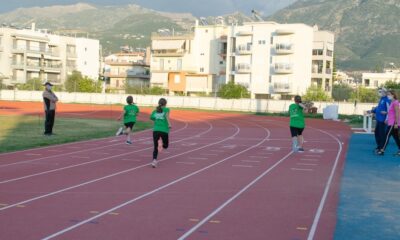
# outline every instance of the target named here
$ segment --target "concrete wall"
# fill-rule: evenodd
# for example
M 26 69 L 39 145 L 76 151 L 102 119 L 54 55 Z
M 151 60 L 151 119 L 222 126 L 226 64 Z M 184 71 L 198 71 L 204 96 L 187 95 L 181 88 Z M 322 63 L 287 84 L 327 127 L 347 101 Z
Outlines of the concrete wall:
M 201 97 L 162 96 L 168 100 L 168 107 L 203 109 L 251 112 L 286 112 L 292 101 L 276 100 L 268 100 L 246 99 L 230 100 L 217 98 Z M 57 95 L 61 102 L 66 103 L 79 103 L 102 104 L 125 104 L 127 94 L 113 94 L 91 93 L 74 93 L 58 92 Z M 323 108 L 329 105 L 339 105 L 339 114 L 344 114 L 348 115 L 355 114 L 362 115 L 366 110 L 370 110 L 376 104 L 366 103 L 358 103 L 355 107 L 354 103 L 337 103 L 315 102 L 314 105 L 318 108 L 318 112 L 322 113 Z M 42 101 L 42 92 L 38 91 L 0 90 L 0 100 L 17 101 Z M 158 101 L 161 96 L 139 95 L 132 95 L 135 102 L 142 106 L 156 106 Z

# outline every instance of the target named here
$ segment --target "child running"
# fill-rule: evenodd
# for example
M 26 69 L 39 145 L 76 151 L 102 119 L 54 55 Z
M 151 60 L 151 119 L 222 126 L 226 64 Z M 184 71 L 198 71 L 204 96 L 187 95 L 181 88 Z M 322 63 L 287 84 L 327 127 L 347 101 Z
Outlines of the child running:
M 397 143 L 398 150 L 395 156 L 400 156 L 400 142 L 399 135 L 398 124 L 400 120 L 400 105 L 395 92 L 396 91 L 390 90 L 387 95 L 387 96 L 391 102 L 388 112 L 388 117 L 386 121 L 388 126 L 386 133 L 386 140 L 383 148 L 379 150 L 377 154 L 380 155 L 384 155 L 384 152 L 386 148 L 390 138 L 391 135 L 395 141 L 396 145 Z
M 300 96 L 295 96 L 294 101 L 296 102 L 289 106 L 290 122 L 290 128 L 292 139 L 292 146 L 293 152 L 304 152 L 303 143 L 304 143 L 304 139 L 302 134 L 305 127 L 304 113 L 307 109 L 305 105 L 303 104 Z
M 157 160 L 158 155 L 159 151 L 163 148 L 167 149 L 169 145 L 169 131 L 171 127 L 169 118 L 170 110 L 170 109 L 166 107 L 167 103 L 166 99 L 162 98 L 161 98 L 158 103 L 158 107 L 152 113 L 150 117 L 151 120 L 154 121 L 153 136 L 154 148 L 153 155 L 152 168 L 156 168 L 158 163 Z M 161 149 L 161 145 L 159 150 L 159 142 L 160 138 L 162 143 L 162 147 Z
M 119 121 L 123 118 L 124 118 L 125 132 L 123 130 L 122 126 L 118 131 L 116 135 L 118 136 L 123 134 L 124 133 L 128 136 L 127 137 L 126 144 L 131 145 L 132 143 L 131 134 L 132 136 L 133 127 L 135 124 L 137 120 L 137 116 L 139 112 L 139 109 L 133 101 L 133 97 L 132 96 L 128 96 L 126 100 L 128 105 L 124 106 L 124 110 L 120 116 L 117 120 Z

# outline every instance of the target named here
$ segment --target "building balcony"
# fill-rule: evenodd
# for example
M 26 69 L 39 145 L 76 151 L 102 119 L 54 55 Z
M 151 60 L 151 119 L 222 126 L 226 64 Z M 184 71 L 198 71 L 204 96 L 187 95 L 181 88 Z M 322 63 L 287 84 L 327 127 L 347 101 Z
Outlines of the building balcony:
M 62 64 L 48 64 L 46 65 L 45 65 L 41 68 L 46 72 L 55 72 L 57 73 L 61 72 L 62 68 Z
M 25 67 L 25 63 L 23 62 L 12 62 L 11 67 L 14 69 L 24 69 Z
M 40 63 L 36 62 L 27 62 L 27 65 L 26 65 L 28 69 L 35 69 L 40 70 L 41 68 L 41 67 Z
M 253 34 L 254 33 L 250 30 L 242 30 L 238 32 L 237 31 L 237 36 L 252 36 Z
M 295 31 L 291 29 L 277 29 L 276 32 L 277 35 L 290 35 L 295 33 Z
M 275 63 L 274 68 L 274 72 L 278 74 L 289 74 L 293 73 L 293 65 L 288 63 Z
M 282 55 L 293 54 L 294 52 L 294 48 L 293 44 L 286 44 L 280 43 L 282 44 L 276 44 L 275 49 L 276 53 Z
M 146 79 L 150 79 L 150 75 L 149 74 L 137 73 L 114 73 L 106 72 L 105 74 L 104 72 L 104 77 L 113 78 L 137 78 Z
M 168 51 L 162 50 L 164 51 L 153 51 L 152 56 L 155 57 L 183 57 L 186 53 L 186 51 Z
M 274 82 L 273 85 L 273 91 L 276 93 L 288 93 L 292 92 L 292 88 L 290 83 L 286 83 Z
M 239 55 L 248 55 L 252 54 L 252 49 L 251 45 L 239 45 L 236 50 L 236 53 Z
M 251 65 L 246 63 L 241 63 L 243 64 L 238 64 L 236 67 L 236 73 L 240 74 L 244 74 L 251 73 Z
M 67 58 L 72 59 L 76 59 L 77 57 L 77 53 L 75 52 L 67 52 L 66 56 L 67 54 Z

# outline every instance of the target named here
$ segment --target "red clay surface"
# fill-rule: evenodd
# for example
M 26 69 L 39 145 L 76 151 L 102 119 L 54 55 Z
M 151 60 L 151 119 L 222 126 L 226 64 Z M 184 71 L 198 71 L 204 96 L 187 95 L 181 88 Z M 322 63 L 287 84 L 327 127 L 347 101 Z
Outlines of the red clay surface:
M 349 137 L 351 133 L 350 129 L 341 123 L 318 120 L 307 120 L 305 153 L 292 153 L 288 127 L 288 119 L 234 114 L 226 114 L 184 111 L 172 111 L 173 129 L 170 135 L 170 148 L 161 153 L 159 167 L 153 170 L 149 165 L 152 154 L 151 131 L 145 131 L 135 134 L 133 146 L 125 146 L 123 137 L 115 137 L 5 154 L 0 154 L 0 239 L 145 239 L 213 239 L 217 240 L 280 239 L 333 239 L 340 179 Z M 87 117 L 110 117 L 120 112 L 118 108 L 113 114 L 109 106 L 59 105 L 59 115 L 74 113 L 89 113 Z M 0 102 L 1 114 L 39 114 L 42 106 L 37 103 L 18 103 Z

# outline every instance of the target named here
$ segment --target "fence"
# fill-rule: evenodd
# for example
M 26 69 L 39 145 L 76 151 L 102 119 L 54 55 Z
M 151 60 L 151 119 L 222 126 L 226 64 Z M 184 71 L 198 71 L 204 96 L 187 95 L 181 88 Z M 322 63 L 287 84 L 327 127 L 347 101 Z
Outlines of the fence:
M 162 96 L 168 99 L 168 107 L 185 108 L 190 108 L 210 110 L 240 111 L 245 112 L 286 112 L 292 101 L 278 100 L 239 99 L 231 100 L 218 98 L 202 97 Z M 127 94 L 114 94 L 92 93 L 78 93 L 56 92 L 57 95 L 61 102 L 66 103 L 78 103 L 101 104 L 125 104 Z M 318 113 L 322 113 L 323 108 L 329 105 L 338 105 L 339 110 L 339 114 L 350 115 L 354 114 L 361 115 L 366 111 L 371 109 L 376 104 L 366 103 L 362 103 L 324 102 L 314 102 L 314 106 L 318 108 Z M 0 100 L 19 101 L 42 101 L 42 92 L 38 91 L 0 90 Z M 135 102 L 142 106 L 156 106 L 158 101 L 161 96 L 141 95 L 132 95 Z

